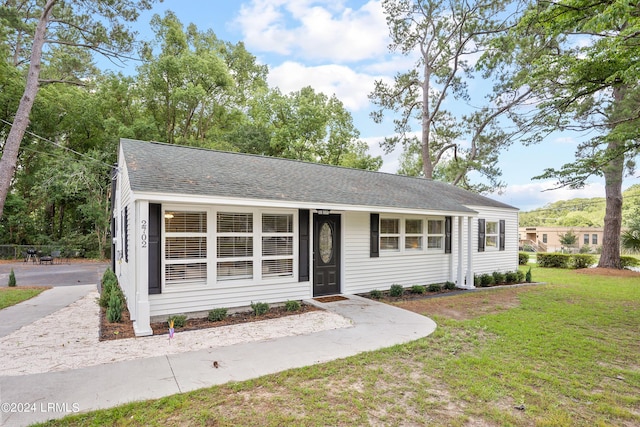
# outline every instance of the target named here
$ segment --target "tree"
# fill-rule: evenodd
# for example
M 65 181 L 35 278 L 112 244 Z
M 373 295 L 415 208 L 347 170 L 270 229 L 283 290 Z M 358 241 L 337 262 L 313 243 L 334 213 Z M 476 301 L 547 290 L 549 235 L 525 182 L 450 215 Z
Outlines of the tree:
M 97 52 L 112 58 L 119 58 L 133 50 L 133 34 L 122 23 L 136 21 L 139 10 L 151 9 L 152 0 L 104 0 L 64 2 L 60 0 L 45 0 L 44 5 L 34 0 L 17 3 L 9 2 L 2 5 L 3 15 L 10 17 L 6 21 L 15 27 L 14 61 L 16 65 L 23 63 L 20 59 L 26 51 L 27 42 L 31 44 L 25 88 L 13 119 L 13 124 L 7 136 L 0 161 L 0 216 L 2 216 L 6 199 L 16 167 L 19 150 L 21 143 L 29 124 L 29 117 L 38 91 L 44 44 L 51 44 L 76 47 Z M 8 24 L 3 22 L 5 33 Z M 33 33 L 27 30 L 34 28 Z
M 569 230 L 564 234 L 560 234 L 559 237 L 559 241 L 562 247 L 571 248 L 575 246 L 578 240 L 578 236 L 575 234 L 573 230 Z
M 378 80 L 369 98 L 380 108 L 371 114 L 375 122 L 383 121 L 385 110 L 391 110 L 400 116 L 394 119 L 396 135 L 385 139 L 383 147 L 388 153 L 400 144 L 404 147 L 406 164 L 401 169 L 402 173 L 416 174 L 420 167 L 420 177 L 441 179 L 479 191 L 488 191 L 503 185 L 499 180 L 501 172 L 497 166 L 497 153 L 512 142 L 514 134 L 506 131 L 499 121 L 507 112 L 529 97 L 528 91 L 512 92 L 504 91 L 490 101 L 489 105 L 466 115 L 458 114 L 445 109 L 448 99 L 453 98 L 465 104 L 471 100 L 466 81 L 479 73 L 474 67 L 474 58 L 487 47 L 489 40 L 508 27 L 510 16 L 504 13 L 505 2 L 501 0 L 483 0 L 470 3 L 462 1 L 384 0 L 383 2 L 391 37 L 390 49 L 407 56 L 418 53 L 418 59 L 413 69 L 396 75 L 392 85 Z M 468 176 L 473 170 L 489 179 L 489 185 L 475 186 L 469 183 Z M 413 132 L 414 122 L 418 122 L 421 130 L 418 137 Z M 493 71 L 485 69 L 485 76 Z
M 576 161 L 557 169 L 548 168 L 538 179 L 556 178 L 560 187 L 580 188 L 592 176 L 603 176 L 605 180 L 606 211 L 604 221 L 604 235 L 599 267 L 620 268 L 620 237 L 622 214 L 622 183 L 626 166 L 632 171 L 640 148 L 640 73 L 637 67 L 637 59 L 640 52 L 640 15 L 635 4 L 620 0 L 607 0 L 595 3 L 584 0 L 568 0 L 560 2 L 546 2 L 533 4 L 508 39 L 511 46 L 519 46 L 518 41 L 535 37 L 554 47 L 550 50 L 542 51 L 533 59 L 527 73 L 521 73 L 514 79 L 522 86 L 534 91 L 538 99 L 536 119 L 544 125 L 539 135 L 556 130 L 574 130 L 595 133 L 595 137 L 581 143 L 576 152 Z M 537 134 L 531 141 L 539 139 Z

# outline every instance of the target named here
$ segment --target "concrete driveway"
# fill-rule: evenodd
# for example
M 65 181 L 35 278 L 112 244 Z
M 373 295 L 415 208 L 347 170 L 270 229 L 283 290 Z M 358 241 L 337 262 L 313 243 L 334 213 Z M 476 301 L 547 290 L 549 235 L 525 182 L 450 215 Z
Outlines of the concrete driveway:
M 0 286 L 7 286 L 10 272 L 13 268 L 18 286 L 67 286 L 95 284 L 99 283 L 101 278 L 110 262 L 90 262 L 86 261 L 55 264 L 54 265 L 17 261 L 18 262 L 4 263 L 0 263 Z

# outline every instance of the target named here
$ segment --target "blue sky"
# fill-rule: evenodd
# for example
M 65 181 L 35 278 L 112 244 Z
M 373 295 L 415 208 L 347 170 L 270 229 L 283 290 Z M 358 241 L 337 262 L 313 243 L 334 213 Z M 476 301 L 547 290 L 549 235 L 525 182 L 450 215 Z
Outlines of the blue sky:
M 149 28 L 149 22 L 154 13 L 163 14 L 167 10 L 173 11 L 185 26 L 192 22 L 201 30 L 212 29 L 220 39 L 235 43 L 243 40 L 248 51 L 269 67 L 269 84 L 287 93 L 309 86 L 328 95 L 335 94 L 351 113 L 364 141 L 368 142 L 372 155 L 383 155 L 384 163 L 381 171 L 396 173 L 400 150 L 384 156 L 378 142 L 393 132 L 390 120 L 378 125 L 368 116 L 372 109 L 367 96 L 372 91 L 375 80 L 391 79 L 396 72 L 409 70 L 413 59 L 391 55 L 388 51 L 388 33 L 382 8 L 378 0 L 165 0 L 150 11 L 142 14 L 134 27 L 143 39 L 149 40 L 154 36 Z M 553 187 L 553 182 L 532 181 L 532 177 L 541 174 L 546 167 L 557 167 L 572 161 L 577 143 L 576 138 L 567 134 L 549 136 L 542 144 L 528 147 L 516 144 L 500 155 L 499 167 L 503 170 L 503 179 L 508 185 L 503 194 L 489 196 L 527 211 L 557 200 L 579 197 L 604 197 L 603 180 L 595 179 L 583 190 L 542 191 Z M 471 91 L 490 86 L 490 82 L 474 81 L 470 87 Z M 625 178 L 624 188 L 639 182 L 637 177 Z

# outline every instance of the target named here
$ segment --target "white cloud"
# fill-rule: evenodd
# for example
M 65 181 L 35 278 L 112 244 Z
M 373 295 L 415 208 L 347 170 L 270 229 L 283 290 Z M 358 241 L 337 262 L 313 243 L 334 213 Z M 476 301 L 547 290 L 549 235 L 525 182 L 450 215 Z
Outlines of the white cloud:
M 355 111 L 365 108 L 369 105 L 368 94 L 373 90 L 374 82 L 378 77 L 359 73 L 348 67 L 340 65 L 307 66 L 299 63 L 289 61 L 270 69 L 268 80 L 270 86 L 280 88 L 281 92 L 285 94 L 299 90 L 306 86 L 311 86 L 318 92 L 322 92 L 329 96 L 335 94 L 348 110 Z
M 601 183 L 595 183 L 589 184 L 583 188 L 574 190 L 566 188 L 551 190 L 554 187 L 555 181 L 542 181 L 540 182 L 532 182 L 528 184 L 514 185 L 509 185 L 502 195 L 488 195 L 490 197 L 526 211 L 542 207 L 547 204 L 562 200 L 567 200 L 575 198 L 584 198 L 605 197 L 604 185 Z
M 317 61 L 329 60 L 341 63 L 348 63 L 376 57 L 386 52 L 388 42 L 386 22 L 380 2 L 372 0 L 355 9 L 341 6 L 342 2 L 329 1 L 271 0 L 253 0 L 241 7 L 236 23 L 240 26 L 244 40 L 251 51 L 269 52 Z

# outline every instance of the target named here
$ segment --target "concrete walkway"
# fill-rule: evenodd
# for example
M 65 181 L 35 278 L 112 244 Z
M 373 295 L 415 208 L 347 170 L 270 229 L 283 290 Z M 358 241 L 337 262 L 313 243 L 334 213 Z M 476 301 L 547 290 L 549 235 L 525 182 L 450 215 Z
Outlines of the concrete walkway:
M 74 370 L 21 376 L 0 376 L 0 426 L 22 426 L 75 413 L 111 407 L 133 401 L 152 399 L 234 381 L 241 381 L 286 370 L 329 361 L 412 341 L 429 335 L 436 329 L 435 323 L 429 318 L 385 304 L 350 295 L 347 300 L 325 303 L 311 302 L 352 320 L 354 327 L 324 331 L 309 335 L 296 336 L 164 356 L 96 366 Z M 46 299 L 50 290 L 41 295 Z M 213 366 L 214 360 L 218 365 L 218 369 Z

